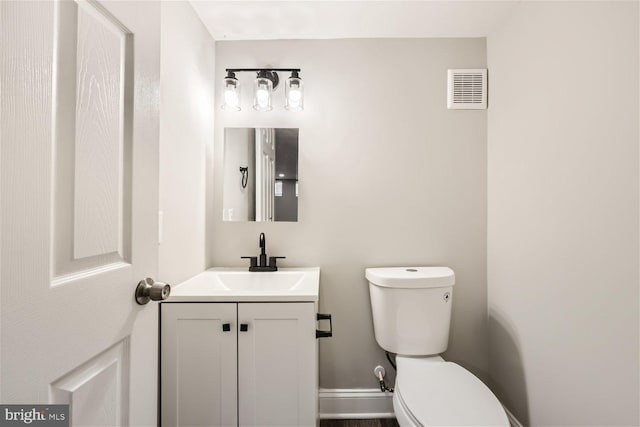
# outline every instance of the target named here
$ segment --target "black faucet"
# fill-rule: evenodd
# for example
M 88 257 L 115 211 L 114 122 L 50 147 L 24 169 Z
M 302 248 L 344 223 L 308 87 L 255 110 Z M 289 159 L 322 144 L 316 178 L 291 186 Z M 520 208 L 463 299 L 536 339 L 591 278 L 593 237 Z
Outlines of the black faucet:
M 278 271 L 277 263 L 277 259 L 283 259 L 287 257 L 268 257 L 268 263 L 267 265 L 266 244 L 266 239 L 264 233 L 260 233 L 259 240 L 259 247 L 261 251 L 259 256 L 242 256 L 241 258 L 250 260 L 250 264 L 249 271 L 256 272 Z
M 259 247 L 261 251 L 259 261 L 259 266 L 266 266 L 266 242 L 265 235 L 264 233 L 260 233 L 259 238 Z

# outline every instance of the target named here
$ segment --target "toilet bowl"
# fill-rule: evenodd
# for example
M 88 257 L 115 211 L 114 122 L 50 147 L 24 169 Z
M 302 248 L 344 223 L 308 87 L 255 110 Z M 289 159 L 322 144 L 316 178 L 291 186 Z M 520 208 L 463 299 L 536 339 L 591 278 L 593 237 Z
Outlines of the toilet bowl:
M 508 419 L 500 403 L 486 385 L 471 373 L 457 364 L 445 361 L 440 356 L 421 358 L 397 356 L 397 374 L 393 402 L 394 411 L 400 425 L 404 426 L 509 426 Z
M 396 353 L 396 381 L 393 402 L 394 412 L 401 427 L 414 426 L 492 426 L 509 427 L 508 418 L 499 401 L 487 386 L 470 372 L 455 363 L 445 361 L 438 355 L 447 349 L 453 291 L 455 280 L 454 272 L 448 267 L 393 267 L 389 268 L 368 268 L 365 273 L 369 286 L 376 341 L 381 347 L 390 352 Z

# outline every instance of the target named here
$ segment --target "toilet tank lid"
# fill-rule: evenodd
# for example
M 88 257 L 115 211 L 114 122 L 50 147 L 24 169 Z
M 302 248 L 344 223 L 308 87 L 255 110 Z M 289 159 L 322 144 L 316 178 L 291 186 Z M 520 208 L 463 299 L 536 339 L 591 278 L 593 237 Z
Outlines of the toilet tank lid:
M 394 267 L 372 268 L 366 268 L 365 275 L 368 281 L 376 286 L 399 288 L 421 288 L 444 287 L 453 286 L 455 282 L 455 274 L 451 268 L 443 266 L 423 266 L 421 267 Z

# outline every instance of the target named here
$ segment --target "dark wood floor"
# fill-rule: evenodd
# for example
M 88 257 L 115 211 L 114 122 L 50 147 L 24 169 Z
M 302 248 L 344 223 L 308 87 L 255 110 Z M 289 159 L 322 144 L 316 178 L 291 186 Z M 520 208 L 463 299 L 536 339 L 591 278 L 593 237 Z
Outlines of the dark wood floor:
M 364 420 L 320 420 L 320 427 L 400 427 L 396 419 L 366 419 Z

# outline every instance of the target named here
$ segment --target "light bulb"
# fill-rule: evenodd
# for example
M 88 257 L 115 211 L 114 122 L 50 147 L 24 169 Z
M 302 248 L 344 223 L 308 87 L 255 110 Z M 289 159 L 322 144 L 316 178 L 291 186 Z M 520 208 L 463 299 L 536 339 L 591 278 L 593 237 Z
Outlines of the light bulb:
M 224 94 L 224 98 L 225 104 L 226 105 L 232 108 L 237 107 L 238 107 L 239 103 L 239 101 L 238 94 L 233 90 L 226 89 Z
M 257 90 L 256 95 L 257 100 L 259 105 L 262 107 L 266 107 L 268 104 L 269 98 L 269 94 L 268 90 L 267 90 L 263 88 Z
M 296 89 L 291 89 L 289 93 L 288 99 L 289 101 L 289 105 L 294 106 L 298 106 L 300 103 L 302 96 L 300 90 Z

